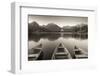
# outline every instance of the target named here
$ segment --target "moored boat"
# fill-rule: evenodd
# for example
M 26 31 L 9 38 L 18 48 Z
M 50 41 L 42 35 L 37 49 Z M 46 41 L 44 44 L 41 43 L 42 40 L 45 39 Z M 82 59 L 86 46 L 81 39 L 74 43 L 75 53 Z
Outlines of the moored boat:
M 31 49 L 29 53 L 28 51 L 28 59 L 29 61 L 36 60 L 38 59 L 42 51 L 42 44 L 39 45 Z
M 88 54 L 83 50 L 82 49 L 77 47 L 76 45 L 73 50 L 74 54 L 76 59 L 88 58 Z
M 71 59 L 72 58 L 70 53 L 69 52 L 67 48 L 65 48 L 65 46 L 61 43 L 58 45 L 57 46 L 54 51 L 52 57 L 52 59 Z

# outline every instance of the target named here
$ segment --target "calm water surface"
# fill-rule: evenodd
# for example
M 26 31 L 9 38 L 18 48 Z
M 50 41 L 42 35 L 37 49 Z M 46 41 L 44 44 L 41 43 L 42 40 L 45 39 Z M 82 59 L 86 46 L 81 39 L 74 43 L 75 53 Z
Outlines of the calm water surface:
M 58 44 L 63 43 L 64 45 L 69 51 L 72 57 L 74 58 L 73 51 L 72 51 L 75 46 L 76 46 L 82 49 L 86 52 L 88 53 L 88 39 L 86 34 L 70 34 L 66 33 L 68 34 L 64 33 L 44 33 L 46 34 L 43 33 L 41 34 L 33 34 L 29 35 L 28 48 L 28 52 L 33 48 L 41 43 L 42 43 L 42 47 L 43 55 L 42 59 L 44 60 L 48 60 L 51 59 L 52 55 L 54 51 L 54 50 Z

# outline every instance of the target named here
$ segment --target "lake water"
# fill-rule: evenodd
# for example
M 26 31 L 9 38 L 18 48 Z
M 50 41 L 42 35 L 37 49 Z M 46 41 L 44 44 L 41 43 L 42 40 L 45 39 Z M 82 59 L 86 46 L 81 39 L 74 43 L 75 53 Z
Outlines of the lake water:
M 41 59 L 44 60 L 50 60 L 54 51 L 54 50 L 58 44 L 63 43 L 66 48 L 68 49 L 72 57 L 73 58 L 74 58 L 73 49 L 75 46 L 76 46 L 82 49 L 88 54 L 88 38 L 86 34 L 77 34 L 63 33 L 41 33 L 39 34 L 33 34 L 29 35 L 28 48 L 28 52 L 33 48 L 38 45 L 42 43 L 42 47 L 43 55 Z

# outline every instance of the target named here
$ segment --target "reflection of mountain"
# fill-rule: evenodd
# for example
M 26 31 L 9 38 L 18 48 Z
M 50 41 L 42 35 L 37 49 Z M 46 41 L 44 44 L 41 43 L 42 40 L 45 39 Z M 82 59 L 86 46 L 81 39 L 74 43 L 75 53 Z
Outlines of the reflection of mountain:
M 38 42 L 41 38 L 50 40 L 51 41 L 57 40 L 60 36 L 60 33 L 55 34 L 53 33 L 48 33 L 42 34 L 44 33 L 39 34 L 33 33 L 35 34 L 30 34 L 29 36 L 29 40 L 34 40 L 32 41 Z
M 74 26 L 65 26 L 62 28 L 58 26 L 58 25 L 53 23 L 49 23 L 46 25 L 41 25 L 43 26 L 39 25 L 36 21 L 33 22 L 28 24 L 28 30 L 29 40 L 34 40 L 32 41 L 38 42 L 41 38 L 45 38 L 51 41 L 56 40 L 60 37 L 68 38 L 71 37 L 82 39 L 87 39 L 88 37 L 88 25 L 86 24 L 78 24 Z
M 66 38 L 70 38 L 81 39 L 84 40 L 82 39 L 87 39 L 88 37 L 88 35 L 86 34 L 64 34 L 63 37 Z
M 29 40 L 33 40 L 33 41 L 37 42 L 41 39 L 44 38 L 42 39 L 47 39 L 51 41 L 57 40 L 58 38 L 62 37 L 68 39 L 66 38 L 70 38 L 83 39 L 87 39 L 88 37 L 88 35 L 86 34 L 71 34 L 63 33 L 63 37 L 61 34 L 62 33 L 39 33 L 41 34 L 33 33 L 35 34 L 30 34 L 29 36 Z
M 36 42 L 38 42 L 40 40 L 41 36 L 37 34 L 29 34 L 28 40 L 32 40 Z
M 47 39 L 51 41 L 58 40 L 56 39 L 60 38 L 60 34 L 58 33 L 59 34 L 54 34 L 48 35 Z

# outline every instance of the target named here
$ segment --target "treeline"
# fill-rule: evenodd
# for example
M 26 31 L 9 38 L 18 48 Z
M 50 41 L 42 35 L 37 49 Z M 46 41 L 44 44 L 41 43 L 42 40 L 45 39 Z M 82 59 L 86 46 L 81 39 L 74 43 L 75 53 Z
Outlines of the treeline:
M 73 26 L 66 26 L 62 27 L 62 28 L 57 25 L 58 24 L 50 23 L 46 25 L 41 25 L 43 26 L 39 25 L 36 21 L 33 22 L 28 24 L 28 32 L 31 33 L 35 32 L 33 33 L 38 32 L 74 32 L 83 33 L 87 33 L 88 31 L 88 25 L 86 24 L 80 24 Z
M 65 32 L 69 32 L 82 33 L 87 33 L 88 31 L 88 25 L 86 24 L 77 24 L 79 25 L 71 26 L 64 26 L 63 29 Z

